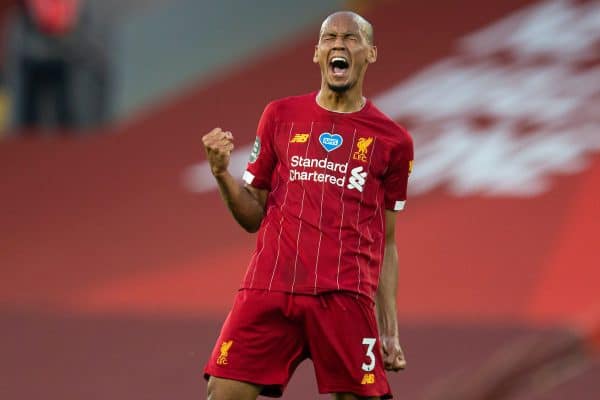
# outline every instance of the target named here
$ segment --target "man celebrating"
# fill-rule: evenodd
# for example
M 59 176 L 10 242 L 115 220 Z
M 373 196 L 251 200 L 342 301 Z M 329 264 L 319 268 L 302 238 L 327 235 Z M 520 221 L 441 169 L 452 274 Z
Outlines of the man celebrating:
M 335 399 L 391 398 L 391 392 L 384 371 L 404 369 L 405 362 L 399 339 L 396 311 L 396 292 L 398 276 L 398 260 L 395 239 L 395 213 L 404 208 L 408 176 L 412 167 L 413 147 L 409 134 L 381 112 L 361 94 L 367 66 L 377 60 L 372 27 L 363 17 L 351 12 L 337 12 L 323 21 L 313 60 L 321 69 L 321 87 L 318 92 L 274 101 L 266 107 L 258 125 L 257 136 L 241 186 L 227 170 L 233 145 L 232 133 L 216 128 L 203 137 L 207 157 L 223 198 L 237 222 L 249 232 L 258 232 L 257 245 L 237 296 L 205 370 L 209 400 L 253 400 L 259 395 L 280 396 L 298 364 L 307 357 L 313 360 L 320 393 L 333 393 Z

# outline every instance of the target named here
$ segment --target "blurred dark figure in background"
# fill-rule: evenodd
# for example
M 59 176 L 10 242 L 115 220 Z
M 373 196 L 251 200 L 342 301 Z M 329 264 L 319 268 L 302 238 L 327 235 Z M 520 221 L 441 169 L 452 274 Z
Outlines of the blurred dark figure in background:
M 68 128 L 83 128 L 96 126 L 106 120 L 106 62 L 102 36 L 99 31 L 100 24 L 94 20 L 92 9 L 85 0 L 20 0 L 16 13 L 8 25 L 6 52 L 6 81 L 13 105 L 12 110 L 11 124 L 13 128 L 33 127 Z

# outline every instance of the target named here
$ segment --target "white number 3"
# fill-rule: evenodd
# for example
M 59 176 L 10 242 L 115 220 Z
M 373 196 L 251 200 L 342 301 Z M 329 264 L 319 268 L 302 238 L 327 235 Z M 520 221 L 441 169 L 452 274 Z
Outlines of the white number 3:
M 363 345 L 367 345 L 366 355 L 370 360 L 370 364 L 362 363 L 362 370 L 368 372 L 372 371 L 374 369 L 376 360 L 373 351 L 374 345 L 375 347 L 376 339 L 374 338 L 363 338 L 362 343 Z

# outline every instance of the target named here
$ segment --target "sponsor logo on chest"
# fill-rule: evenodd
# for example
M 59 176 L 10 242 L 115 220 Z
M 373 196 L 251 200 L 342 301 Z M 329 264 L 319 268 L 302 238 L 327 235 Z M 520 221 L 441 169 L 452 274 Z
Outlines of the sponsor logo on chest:
M 329 158 L 330 154 L 342 146 L 344 139 L 341 134 L 326 132 L 319 134 L 319 142 L 328 154 L 324 157 L 315 157 L 296 155 L 290 156 L 290 181 L 309 181 L 337 186 L 349 190 L 355 190 L 362 193 L 366 184 L 368 175 L 368 168 L 360 166 L 349 169 L 350 159 L 364 163 L 368 162 L 375 137 L 359 137 L 351 149 L 349 154 L 341 155 L 346 162 L 337 162 Z M 305 143 L 311 135 L 299 133 L 292 136 L 290 143 Z
M 343 143 L 343 139 L 341 135 L 337 134 L 333 134 L 328 132 L 323 132 L 319 137 L 319 141 L 324 149 L 328 152 L 333 151 L 341 147 Z

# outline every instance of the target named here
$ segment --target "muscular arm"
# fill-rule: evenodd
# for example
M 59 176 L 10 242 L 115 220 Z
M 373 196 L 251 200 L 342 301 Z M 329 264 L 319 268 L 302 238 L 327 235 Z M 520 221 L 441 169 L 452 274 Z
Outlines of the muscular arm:
M 236 181 L 227 170 L 223 173 L 215 176 L 221 196 L 236 221 L 247 231 L 252 233 L 257 232 L 259 228 L 264 215 L 266 200 L 268 192 L 264 190 L 257 189 L 249 185 L 243 185 Z
M 220 128 L 216 128 L 202 137 L 206 152 L 208 161 L 211 167 L 211 171 L 217 182 L 221 196 L 235 219 L 247 232 L 256 232 L 259 228 L 264 215 L 265 207 L 268 191 L 264 190 L 260 190 L 248 185 L 242 185 L 229 173 L 228 168 L 231 152 L 233 149 L 233 135 L 229 132 L 223 132 Z
M 377 314 L 383 354 L 384 364 L 384 368 L 392 370 L 398 370 L 404 368 L 406 363 L 399 341 L 396 300 L 397 298 L 398 276 L 398 256 L 395 238 L 395 232 L 396 212 L 392 211 L 386 210 L 385 219 L 386 219 L 385 246 L 382 269 L 376 299 Z

